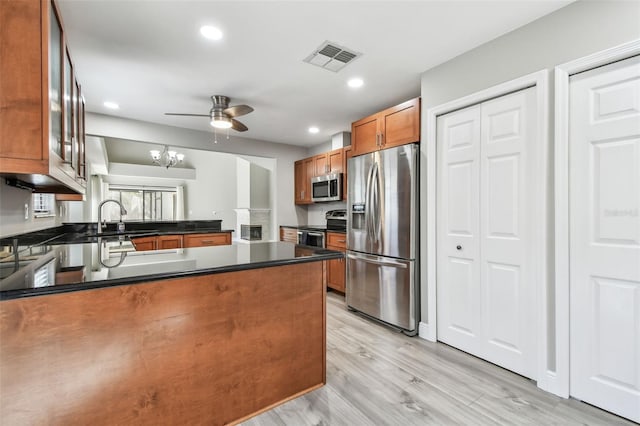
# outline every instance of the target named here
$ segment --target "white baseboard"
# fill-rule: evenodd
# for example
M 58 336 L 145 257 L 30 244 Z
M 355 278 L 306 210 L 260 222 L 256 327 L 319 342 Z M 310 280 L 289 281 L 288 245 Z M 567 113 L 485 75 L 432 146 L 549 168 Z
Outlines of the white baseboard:
M 419 337 L 432 342 L 436 342 L 436 334 L 434 328 L 429 325 L 429 324 L 423 322 L 419 322 Z

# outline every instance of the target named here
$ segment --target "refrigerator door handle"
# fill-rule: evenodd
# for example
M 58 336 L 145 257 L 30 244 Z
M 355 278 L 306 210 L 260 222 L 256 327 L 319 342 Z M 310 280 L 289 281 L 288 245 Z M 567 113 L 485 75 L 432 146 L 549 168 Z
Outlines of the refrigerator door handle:
M 372 200 L 376 200 L 372 204 L 372 208 L 373 212 L 372 217 L 372 225 L 374 241 L 377 243 L 380 237 L 380 220 L 381 214 L 380 197 L 379 166 L 377 162 L 373 164 L 372 183 Z
M 383 266 L 388 266 L 403 269 L 409 268 L 406 263 L 396 262 L 392 260 L 380 260 L 366 256 L 361 256 L 350 253 L 348 253 L 346 258 L 363 261 L 367 263 L 370 263 Z
M 367 235 L 367 240 L 371 239 L 372 231 L 372 213 L 373 211 L 371 207 L 371 190 L 373 171 L 373 163 L 369 169 L 367 176 L 366 186 L 365 191 L 365 220 Z

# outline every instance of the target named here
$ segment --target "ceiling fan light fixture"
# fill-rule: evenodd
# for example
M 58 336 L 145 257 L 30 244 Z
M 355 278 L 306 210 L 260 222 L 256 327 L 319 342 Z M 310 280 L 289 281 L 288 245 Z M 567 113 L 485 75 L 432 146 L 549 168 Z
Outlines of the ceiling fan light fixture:
M 225 116 L 222 115 L 218 116 L 213 116 L 210 122 L 211 126 L 221 129 L 228 129 L 232 127 L 232 123 L 230 118 L 229 118 Z

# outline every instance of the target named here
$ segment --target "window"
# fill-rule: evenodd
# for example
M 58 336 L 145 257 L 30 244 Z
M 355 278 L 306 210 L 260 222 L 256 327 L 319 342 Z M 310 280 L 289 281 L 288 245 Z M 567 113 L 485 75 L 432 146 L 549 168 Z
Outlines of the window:
M 51 217 L 55 216 L 55 194 L 42 194 L 38 193 L 32 195 L 33 213 L 35 218 L 47 217 Z
M 170 188 L 123 186 L 109 185 L 109 189 L 106 198 L 120 201 L 127 211 L 127 215 L 123 217 L 123 221 L 155 221 L 176 220 L 176 213 L 177 193 L 176 188 Z M 120 217 L 120 208 L 114 203 L 108 203 L 103 206 L 103 218 L 109 221 L 117 221 Z

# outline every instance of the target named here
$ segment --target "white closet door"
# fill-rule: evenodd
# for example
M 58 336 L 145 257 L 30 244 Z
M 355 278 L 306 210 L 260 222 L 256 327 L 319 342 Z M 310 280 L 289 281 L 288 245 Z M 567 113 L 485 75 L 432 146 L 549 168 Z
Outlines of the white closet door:
M 531 260 L 533 233 L 545 231 L 532 229 L 533 193 L 528 189 L 533 187 L 533 168 L 536 114 L 534 89 L 530 88 L 439 117 L 437 123 L 438 180 L 437 187 L 437 331 L 439 340 L 528 377 L 535 378 L 536 343 L 535 284 L 532 279 Z
M 535 284 L 532 280 L 532 249 L 533 233 L 531 216 L 534 183 L 532 158 L 535 144 L 536 102 L 534 89 L 530 88 L 486 102 L 482 105 L 481 150 L 480 244 L 481 258 L 481 278 L 483 290 L 482 308 L 485 313 L 483 321 L 486 344 L 486 359 L 525 376 L 534 378 L 536 365 L 535 358 L 536 319 L 535 306 Z
M 570 393 L 575 397 L 640 423 L 640 60 L 634 58 L 571 77 L 570 90 L 570 355 L 571 368 Z
M 438 154 L 439 158 L 437 195 L 438 211 L 437 254 L 437 317 L 438 339 L 444 342 L 468 352 L 476 354 L 483 352 L 481 313 L 481 289 L 479 279 L 479 163 L 480 137 L 480 105 L 438 117 L 437 126 Z

